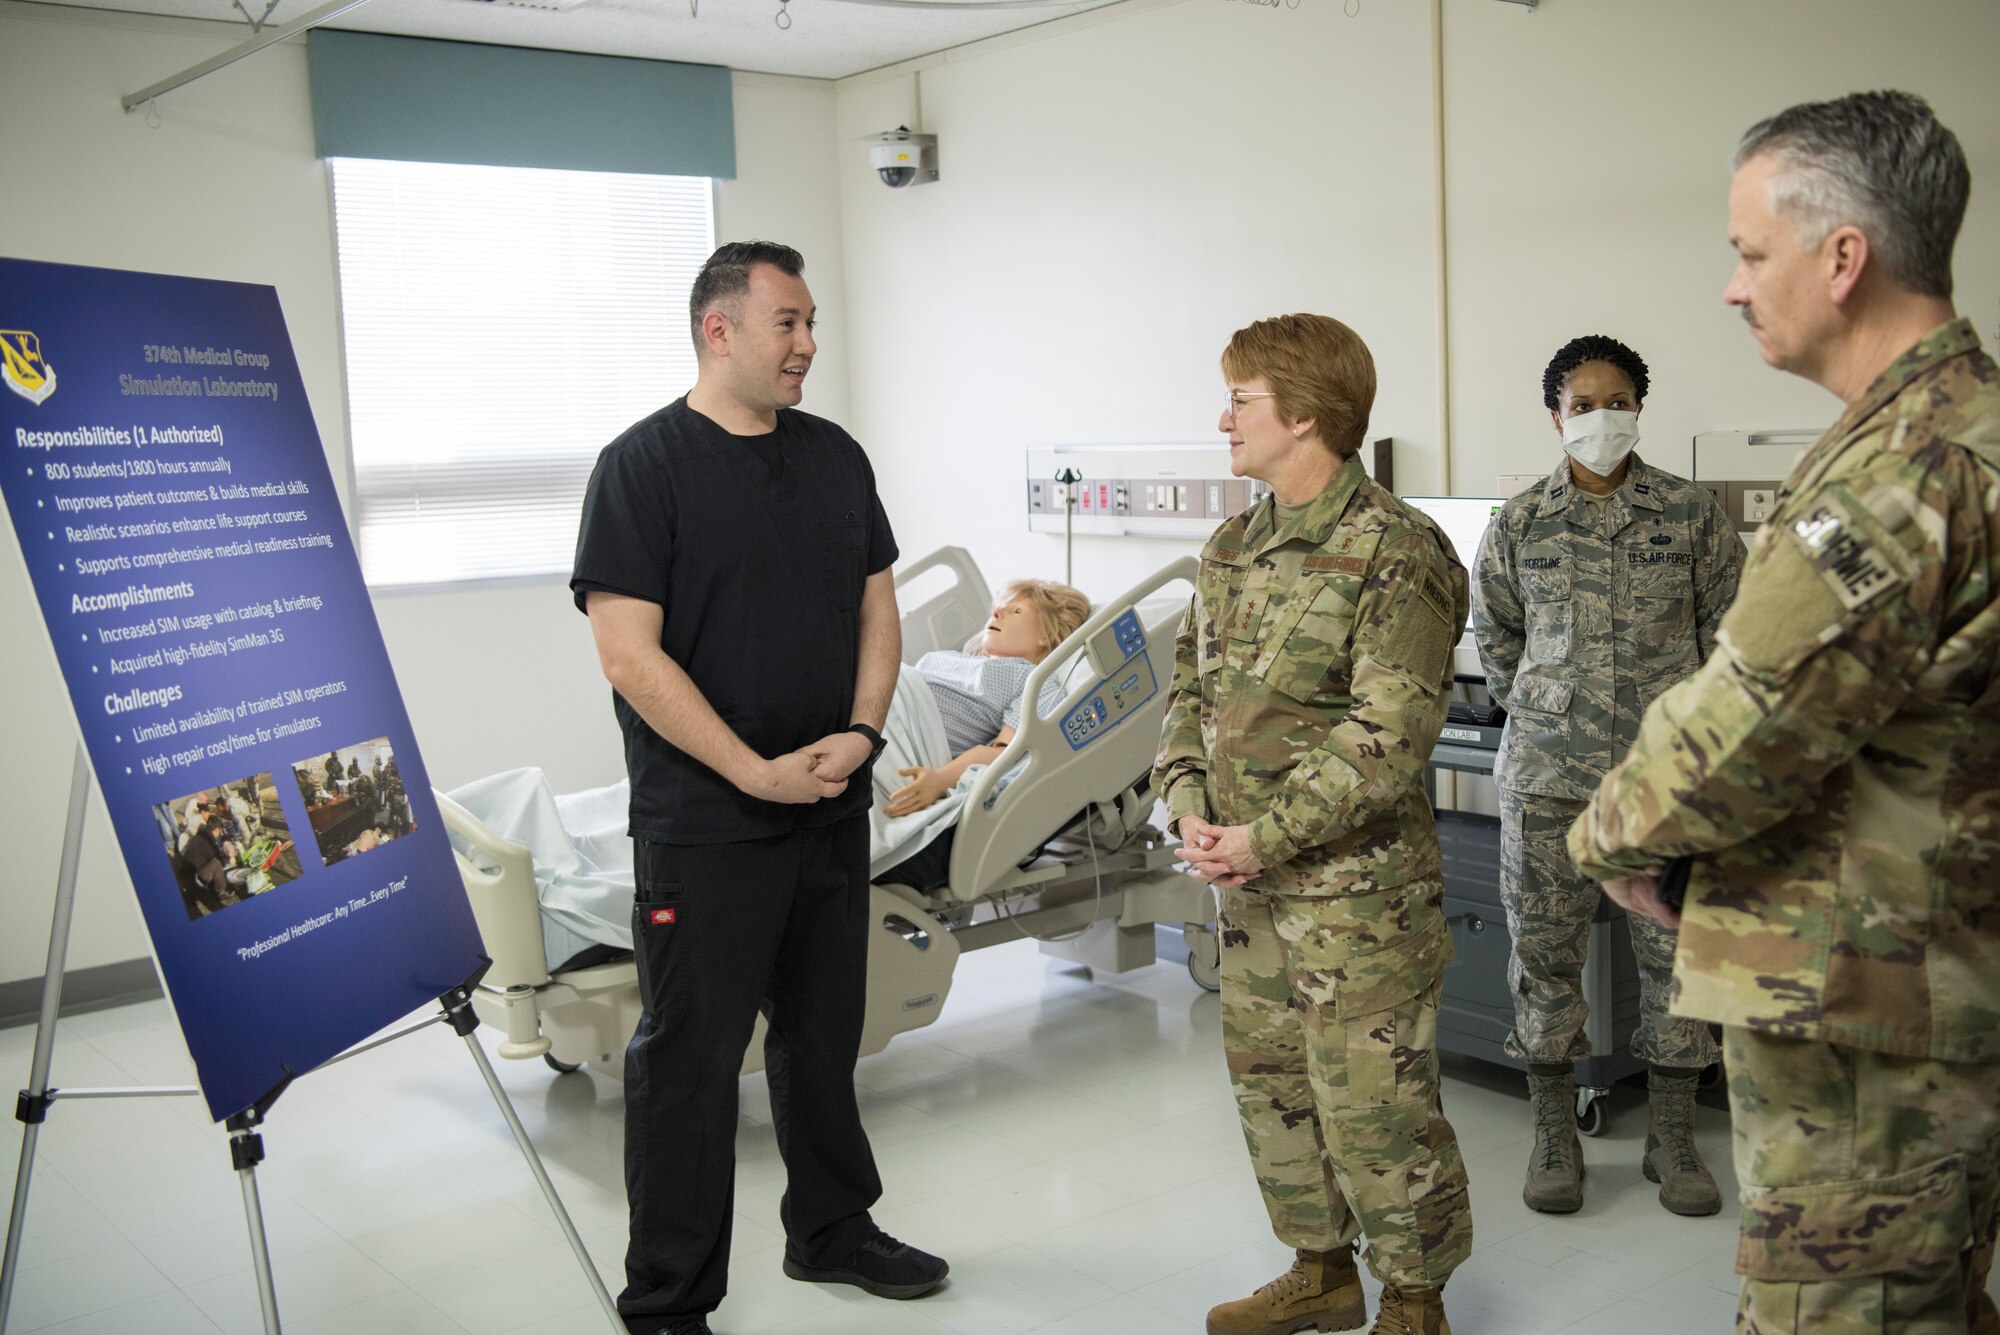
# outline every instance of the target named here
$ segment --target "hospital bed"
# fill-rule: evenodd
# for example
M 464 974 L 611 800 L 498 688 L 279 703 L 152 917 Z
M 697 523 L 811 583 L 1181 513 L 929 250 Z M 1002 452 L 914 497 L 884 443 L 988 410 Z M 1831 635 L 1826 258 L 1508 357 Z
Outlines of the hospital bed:
M 1184 556 L 1105 604 L 1034 669 L 1023 700 L 1037 703 L 1051 679 L 1059 685 L 1062 704 L 1047 715 L 1030 702 L 1013 739 L 972 785 L 954 830 L 947 883 L 927 889 L 889 883 L 871 885 L 871 926 L 863 1055 L 881 1050 L 893 1036 L 930 1024 L 941 1011 L 961 952 L 1034 936 L 1046 952 L 1115 973 L 1153 963 L 1157 923 L 1184 930 L 1191 977 L 1212 990 L 1218 985 L 1211 888 L 1175 870 L 1170 841 L 1150 820 L 1156 802 L 1145 784 L 1155 756 L 1173 670 L 1174 640 L 1187 597 L 1162 594 L 1170 584 L 1192 584 L 1197 562 Z M 564 1072 L 585 1064 L 622 1079 L 623 1053 L 641 1012 L 636 966 L 629 953 L 585 967 L 549 971 L 533 862 L 527 849 L 496 833 L 442 792 L 439 803 L 492 965 L 475 991 L 472 1004 L 481 1021 L 503 1033 L 502 1057 L 541 1059 Z M 897 586 L 911 594 L 901 616 L 906 663 L 932 649 L 960 647 L 987 622 L 990 590 L 967 551 L 948 546 L 898 572 Z M 762 1068 L 762 1017 L 743 1071 Z

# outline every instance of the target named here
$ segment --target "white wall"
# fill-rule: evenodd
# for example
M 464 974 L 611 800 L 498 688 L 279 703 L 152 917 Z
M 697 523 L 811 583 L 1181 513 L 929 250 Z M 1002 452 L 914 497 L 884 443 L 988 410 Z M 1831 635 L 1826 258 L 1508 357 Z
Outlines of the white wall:
M 1270 9 L 1201 0 L 1054 24 L 952 53 L 921 72 L 922 128 L 941 135 L 939 183 L 891 191 L 874 181 L 857 136 L 895 126 L 911 114 L 910 74 L 863 75 L 839 85 L 840 143 L 850 299 L 855 306 L 854 432 L 871 452 L 904 553 L 913 556 L 947 541 L 970 546 L 990 579 L 1062 573 L 1062 539 L 1025 531 L 1023 450 L 1052 443 L 1214 441 L 1224 383 L 1216 361 L 1231 331 L 1257 318 L 1294 310 L 1326 311 L 1350 323 L 1372 346 L 1381 380 L 1371 434 L 1398 438 L 1397 475 L 1416 491 L 1438 483 L 1427 7 L 1369 2 L 1350 20 L 1337 3 Z M 1104 596 L 1197 542 L 1078 539 L 1077 583 Z
M 119 110 L 119 97 L 235 44 L 235 27 L 0 2 L 0 82 L 10 107 L 28 117 L 0 141 L 0 247 L 15 257 L 268 283 L 277 287 L 335 479 L 345 487 L 346 438 L 334 254 L 325 171 L 313 153 L 304 46 L 294 40 L 162 98 L 158 130 Z M 512 765 L 540 764 L 566 789 L 613 781 L 623 771 L 618 736 L 584 623 L 560 579 L 502 587 L 380 597 L 376 608 L 432 778 L 445 787 Z M 0 888 L 0 982 L 40 975 L 75 731 L 15 545 L 0 541 L 0 677 L 11 705 L 4 731 L 10 763 L 0 777 L 0 802 L 16 832 L 14 862 Z M 838 330 L 843 293 L 830 83 L 748 75 L 735 79 L 739 179 L 717 186 L 719 236 L 773 235 L 805 249 L 816 294 Z M 79 968 L 145 955 L 146 943 L 102 807 L 93 799 L 70 963 Z M 839 419 L 847 413 L 847 359 L 837 340 L 814 369 L 808 406 Z
M 1901 88 L 1927 97 L 1970 158 L 1975 191 L 1956 255 L 1957 299 L 1991 343 L 2000 299 L 2000 83 L 1992 69 L 2000 44 L 2000 7 L 1987 0 L 1792 0 L 1676 0 L 1545 0 L 1535 12 L 1489 0 L 1446 0 L 1447 181 L 1454 480 L 1459 495 L 1487 494 L 1495 474 L 1552 470 L 1561 448 L 1541 403 L 1541 370 L 1571 336 L 1601 331 L 1629 343 L 1648 361 L 1654 381 L 1642 420 L 1643 452 L 1669 469 L 1689 469 L 1696 431 L 1827 426 L 1839 415 L 1839 401 L 1807 382 L 1769 370 L 1721 292 L 1733 266 L 1724 209 L 1733 150 L 1744 129 L 1785 106 L 1871 88 Z
M 1061 571 L 1061 539 L 1027 533 L 1021 505 L 1022 449 L 1033 444 L 1215 438 L 1218 347 L 1244 321 L 1283 310 L 1317 309 L 1353 323 L 1375 350 L 1382 385 L 1370 434 L 1397 438 L 1397 490 L 1415 495 L 1439 485 L 1430 28 L 1424 3 L 1260 7 L 1209 0 L 1147 6 L 1143 0 L 922 60 L 922 128 L 941 135 L 941 182 L 894 192 L 872 182 L 855 136 L 896 125 L 913 108 L 911 66 L 839 84 L 848 278 L 857 313 L 853 427 L 874 456 L 906 553 L 960 540 L 995 575 Z M 1655 371 L 1642 448 L 1666 467 L 1688 468 L 1697 430 L 1827 425 L 1839 406 L 1818 388 L 1768 370 L 1720 293 L 1731 266 L 1723 209 L 1733 145 L 1750 122 L 1796 101 L 1894 85 L 1927 95 L 1971 155 L 1976 190 L 1958 254 L 1959 304 L 1990 336 L 2000 305 L 2000 88 L 1989 59 L 2000 46 L 2000 7 L 1987 0 L 1911 0 L 1886 11 L 1876 0 L 1544 0 L 1536 10 L 1489 0 L 1445 0 L 1443 7 L 1452 491 L 1490 494 L 1498 474 L 1552 469 L 1559 449 L 1540 401 L 1540 372 L 1558 345 L 1583 332 L 1608 332 L 1636 346 Z M 1101 594 L 1189 544 L 1079 538 L 1078 582 Z

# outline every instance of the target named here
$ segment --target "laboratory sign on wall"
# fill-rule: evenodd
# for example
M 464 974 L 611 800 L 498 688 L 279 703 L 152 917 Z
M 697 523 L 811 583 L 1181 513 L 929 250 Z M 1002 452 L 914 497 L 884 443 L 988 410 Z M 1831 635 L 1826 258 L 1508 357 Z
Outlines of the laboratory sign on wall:
M 481 945 L 350 541 L 277 299 L 272 287 L 0 259 L 0 486 L 99 787 L 211 1112 L 219 1120 L 473 976 Z

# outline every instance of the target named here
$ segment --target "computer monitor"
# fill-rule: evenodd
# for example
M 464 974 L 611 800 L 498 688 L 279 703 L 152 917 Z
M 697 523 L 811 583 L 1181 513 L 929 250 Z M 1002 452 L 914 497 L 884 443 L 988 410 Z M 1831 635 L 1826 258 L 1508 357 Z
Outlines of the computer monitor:
M 1430 517 L 1449 538 L 1460 561 L 1471 574 L 1486 529 L 1493 516 L 1504 503 L 1503 499 L 1456 497 L 1412 497 L 1402 497 L 1405 502 Z M 1455 669 L 1458 674 L 1469 676 L 1484 676 L 1472 634 L 1469 626 L 1456 649 Z
M 1479 545 L 1491 518 L 1504 503 L 1501 499 L 1485 498 L 1412 496 L 1401 499 L 1431 518 L 1449 537 L 1460 561 L 1469 571 L 1476 561 Z

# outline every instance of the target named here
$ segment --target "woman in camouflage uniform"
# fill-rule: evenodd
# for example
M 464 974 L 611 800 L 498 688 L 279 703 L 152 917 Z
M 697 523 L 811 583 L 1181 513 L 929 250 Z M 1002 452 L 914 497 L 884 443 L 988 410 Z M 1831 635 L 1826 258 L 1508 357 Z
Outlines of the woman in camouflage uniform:
M 1365 1233 L 1370 1267 L 1384 1285 L 1377 1335 L 1448 1335 L 1440 1291 L 1472 1243 L 1465 1168 L 1440 1102 L 1435 1046 L 1439 983 L 1452 947 L 1443 915 L 1439 845 L 1421 777 L 1447 710 L 1453 647 L 1467 621 L 1467 576 L 1443 533 L 1366 476 L 1357 457 L 1376 387 L 1372 356 L 1353 330 L 1328 317 L 1293 314 L 1238 330 L 1221 359 L 1230 399 L 1218 427 L 1229 435 L 1233 472 L 1270 483 L 1272 494 L 1220 527 L 1204 548 L 1195 596 L 1179 637 L 1173 686 L 1155 778 L 1193 873 L 1219 885 L 1224 1047 L 1254 1168 L 1277 1236 L 1298 1251 L 1293 1268 L 1249 1297 L 1211 1310 L 1209 1335 L 1273 1335 L 1358 1328 L 1367 1318 L 1351 1248 Z
M 1711 492 L 1632 453 L 1651 376 L 1641 356 L 1616 339 L 1590 334 L 1564 344 L 1543 371 L 1543 401 L 1565 450 L 1549 478 L 1507 501 L 1488 527 L 1473 571 L 1473 622 L 1489 690 L 1510 713 L 1494 771 L 1502 823 L 1500 891 L 1509 923 L 1515 1025 L 1505 1040 L 1507 1053 L 1527 1063 L 1535 1132 L 1522 1197 L 1532 1210 L 1569 1214 L 1583 1205 L 1583 1164 L 1575 1122 L 1575 1063 L 1591 1055 L 1582 978 L 1593 917 L 1604 900 L 1597 884 L 1571 868 L 1564 840 L 1599 781 L 1632 744 L 1647 706 L 1710 656 L 1721 617 L 1733 598 L 1745 551 L 1727 515 Z M 1629 932 L 1641 983 L 1640 1016 L 1630 1051 L 1649 1064 L 1650 1123 L 1643 1165 L 1667 1209 L 1684 1216 L 1718 1212 L 1720 1193 L 1694 1145 L 1693 1118 L 1698 1075 L 1721 1056 L 1706 1023 L 1668 1015 L 1675 933 L 1648 918 L 1633 917 Z

